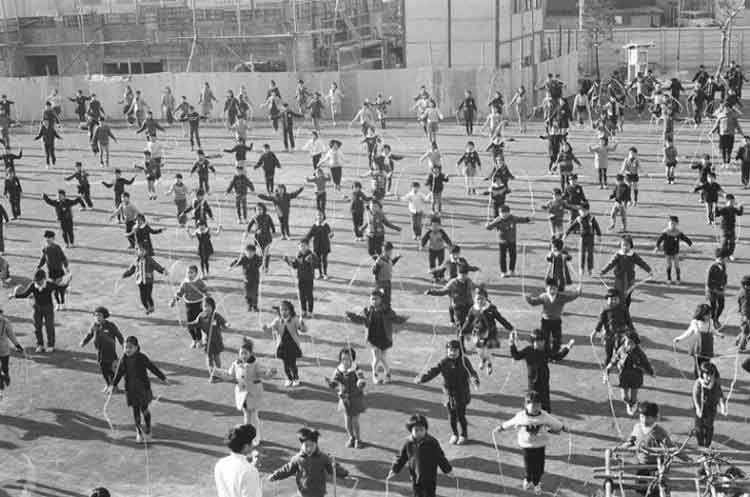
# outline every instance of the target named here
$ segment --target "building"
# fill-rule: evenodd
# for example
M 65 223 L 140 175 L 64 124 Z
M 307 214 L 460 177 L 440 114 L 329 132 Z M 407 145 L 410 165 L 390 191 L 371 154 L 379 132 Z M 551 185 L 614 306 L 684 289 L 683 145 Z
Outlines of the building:
M 383 23 L 383 0 L 31 0 L 0 0 L 0 75 L 20 76 L 92 74 L 123 74 L 171 71 L 224 71 L 241 70 L 302 71 L 332 69 L 388 67 L 395 64 L 390 53 L 400 50 L 401 41 L 391 36 Z
M 497 68 L 526 66 L 543 59 L 543 0 L 402 0 L 405 4 L 404 12 L 406 65 L 410 67 L 430 66 L 456 68 L 469 67 Z

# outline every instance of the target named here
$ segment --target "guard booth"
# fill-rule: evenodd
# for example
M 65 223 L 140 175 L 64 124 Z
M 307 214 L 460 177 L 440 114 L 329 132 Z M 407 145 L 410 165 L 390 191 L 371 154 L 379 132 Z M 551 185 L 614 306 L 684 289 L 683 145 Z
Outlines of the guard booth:
M 648 69 L 648 49 L 656 46 L 652 41 L 647 43 L 631 43 L 622 47 L 626 50 L 627 56 L 627 81 L 631 81 L 636 77 L 639 72 L 645 75 Z

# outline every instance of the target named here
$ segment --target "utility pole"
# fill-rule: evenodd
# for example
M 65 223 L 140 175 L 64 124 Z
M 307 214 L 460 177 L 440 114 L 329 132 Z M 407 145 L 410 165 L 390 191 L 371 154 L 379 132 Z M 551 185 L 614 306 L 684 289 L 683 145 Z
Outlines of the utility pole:
M 578 14 L 579 19 L 578 20 L 578 27 L 579 31 L 583 31 L 584 22 L 585 4 L 585 0 L 578 0 L 579 11 Z
M 293 26 L 292 47 L 292 72 L 297 72 L 297 58 L 298 42 L 297 38 L 298 28 L 297 11 L 296 13 L 297 0 L 291 0 L 291 5 Z

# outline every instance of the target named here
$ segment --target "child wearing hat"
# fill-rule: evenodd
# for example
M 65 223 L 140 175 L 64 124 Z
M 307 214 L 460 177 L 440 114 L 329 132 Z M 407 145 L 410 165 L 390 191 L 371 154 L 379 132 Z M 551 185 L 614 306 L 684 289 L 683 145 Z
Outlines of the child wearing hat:
M 675 272 L 676 280 L 677 285 L 681 284 L 680 261 L 679 253 L 680 247 L 680 242 L 686 242 L 688 246 L 692 246 L 692 241 L 678 228 L 679 220 L 678 216 L 669 216 L 667 227 L 660 235 L 657 241 L 653 252 L 656 253 L 662 249 L 665 258 L 667 279 L 667 284 L 672 284 L 672 268 Z
M 621 299 L 618 291 L 613 288 L 608 288 L 606 296 L 607 305 L 601 312 L 596 326 L 590 337 L 592 344 L 597 334 L 604 330 L 604 334 L 602 338 L 605 348 L 606 353 L 605 364 L 610 364 L 614 351 L 619 348 L 626 333 L 633 330 L 631 318 Z
M 300 452 L 292 457 L 290 461 L 272 473 L 268 478 L 272 482 L 282 480 L 294 476 L 296 480 L 298 492 L 302 497 L 324 497 L 326 493 L 326 475 L 330 475 L 334 482 L 339 478 L 345 479 L 350 473 L 337 463 L 335 458 L 324 453 L 320 449 L 318 444 L 320 435 L 319 431 L 305 427 L 297 431 L 298 439 L 301 445 Z
M 699 374 L 694 383 L 692 393 L 692 399 L 695 412 L 695 421 L 694 425 L 698 446 L 707 448 L 711 446 L 714 433 L 714 421 L 718 411 L 726 417 L 728 414 L 727 403 L 720 384 L 719 373 L 714 363 L 705 362 L 700 365 Z
M 445 398 L 445 404 L 448 409 L 452 434 L 449 441 L 450 444 L 464 445 L 468 438 L 468 422 L 466 418 L 466 409 L 471 399 L 471 382 L 478 388 L 479 384 L 479 378 L 471 363 L 462 353 L 462 348 L 460 340 L 450 340 L 446 345 L 446 356 L 426 372 L 415 378 L 415 384 L 427 383 L 439 375 L 443 377 L 443 391 Z M 461 430 L 459 435 L 458 428 L 459 424 Z
M 136 442 L 151 442 L 151 414 L 149 410 L 149 406 L 153 399 L 150 380 L 148 375 L 149 371 L 160 379 L 164 384 L 168 384 L 168 380 L 159 368 L 154 365 L 146 355 L 141 352 L 138 339 L 134 336 L 129 336 L 125 342 L 124 355 L 120 361 L 114 378 L 108 390 L 110 392 L 117 388 L 119 381 L 124 377 L 127 403 L 132 409 L 136 430 Z M 143 423 L 140 419 L 143 415 Z
M 525 475 L 522 485 L 523 490 L 527 490 L 529 486 L 533 486 L 535 495 L 542 495 L 541 479 L 544 473 L 546 456 L 545 449 L 548 442 L 548 433 L 557 434 L 563 431 L 568 431 L 567 427 L 560 421 L 542 409 L 542 399 L 538 392 L 528 391 L 525 397 L 523 409 L 510 419 L 502 423 L 493 430 L 493 434 L 507 430 L 516 429 L 517 433 L 517 442 L 523 453 Z
M 517 344 L 517 331 L 510 334 L 510 355 L 515 360 L 522 360 L 526 361 L 527 371 L 528 389 L 538 393 L 542 409 L 547 412 L 551 413 L 550 392 L 550 375 L 549 362 L 562 360 L 567 355 L 574 344 L 573 338 L 564 346 L 557 351 L 548 350 L 545 346 L 545 336 L 543 330 L 535 329 L 531 335 L 532 344 L 518 351 Z
M 409 435 L 392 465 L 386 479 L 391 480 L 406 466 L 408 467 L 412 483 L 413 497 L 436 497 L 437 469 L 439 468 L 447 475 L 451 475 L 453 470 L 438 441 L 428 433 L 428 422 L 425 416 L 418 414 L 413 414 L 405 425 Z
M 724 248 L 720 247 L 715 249 L 715 260 L 709 268 L 706 279 L 705 288 L 706 298 L 712 310 L 711 315 L 714 327 L 719 330 L 722 326 L 719 319 L 724 309 L 725 303 L 725 294 L 727 283 L 727 278 L 726 259 L 728 254 Z
M 108 319 L 110 315 L 106 307 L 99 306 L 94 309 L 94 320 L 88 333 L 83 339 L 80 344 L 81 347 L 85 347 L 87 343 L 93 339 L 95 348 L 97 352 L 97 361 L 105 381 L 104 393 L 111 384 L 115 375 L 115 364 L 118 360 L 117 349 L 117 343 L 124 347 L 124 338 L 117 326 Z
M 42 255 L 36 269 L 40 269 L 46 266 L 49 279 L 57 285 L 54 291 L 54 296 L 57 303 L 57 310 L 63 309 L 65 305 L 65 297 L 67 286 L 71 276 L 68 261 L 63 250 L 59 245 L 55 243 L 55 232 L 48 230 L 44 232 L 45 245 L 42 251 Z
M 346 447 L 353 448 L 362 448 L 359 416 L 366 410 L 364 388 L 366 383 L 363 372 L 356 363 L 356 351 L 350 347 L 340 349 L 338 356 L 339 363 L 333 373 L 331 379 L 325 378 L 326 383 L 337 392 L 339 399 L 339 410 L 344 410 L 345 428 L 349 438 Z
M 630 331 L 625 334 L 621 344 L 610 361 L 605 367 L 603 374 L 603 380 L 607 384 L 610 370 L 616 367 L 619 372 L 619 384 L 628 415 L 632 415 L 637 411 L 638 403 L 637 395 L 639 390 L 643 385 L 643 373 L 645 372 L 655 378 L 655 373 L 646 355 L 640 347 L 640 338 L 634 331 Z

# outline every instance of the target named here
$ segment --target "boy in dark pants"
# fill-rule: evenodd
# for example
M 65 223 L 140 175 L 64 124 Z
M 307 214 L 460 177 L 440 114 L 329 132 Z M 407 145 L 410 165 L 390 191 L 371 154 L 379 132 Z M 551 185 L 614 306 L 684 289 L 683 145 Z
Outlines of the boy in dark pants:
M 12 219 L 14 220 L 21 216 L 21 199 L 22 189 L 20 181 L 16 175 L 15 169 L 10 169 L 6 170 L 6 178 L 4 186 L 4 195 L 8 196 L 11 208 Z
M 401 228 L 389 221 L 383 212 L 381 203 L 373 198 L 370 203 L 367 227 L 368 249 L 368 253 L 374 260 L 381 253 L 385 237 L 385 226 L 400 233 Z
M 295 147 L 294 128 L 294 118 L 304 118 L 302 114 L 292 111 L 289 107 L 288 103 L 284 103 L 279 117 L 281 120 L 282 126 L 282 130 L 285 152 L 294 151 Z
M 208 118 L 199 114 L 192 105 L 188 107 L 189 111 L 179 119 L 180 121 L 189 123 L 189 132 L 191 151 L 192 151 L 196 145 L 199 149 L 202 148 L 199 133 L 200 121 Z
M 509 206 L 503 205 L 500 210 L 500 215 L 484 227 L 488 230 L 497 229 L 498 233 L 499 249 L 499 253 L 501 277 L 507 277 L 509 268 L 511 276 L 515 274 L 516 258 L 517 249 L 516 242 L 516 225 L 520 223 L 530 223 L 533 221 L 528 217 L 518 217 L 511 214 Z
M 57 303 L 58 311 L 64 307 L 65 298 L 65 294 L 67 286 L 62 284 L 64 277 L 69 271 L 68 261 L 61 247 L 55 243 L 55 235 L 53 231 L 48 230 L 44 232 L 45 246 L 42 250 L 42 255 L 37 266 L 37 270 L 46 266 L 49 279 L 60 286 L 55 287 L 54 293 Z
M 104 181 L 101 182 L 104 187 L 114 189 L 114 204 L 116 209 L 119 206 L 122 200 L 122 196 L 125 191 L 125 185 L 132 185 L 135 180 L 135 175 L 129 180 L 122 178 L 121 175 L 122 174 L 120 169 L 115 169 L 114 172 L 115 175 L 113 183 L 108 183 Z M 118 222 L 122 222 L 122 218 L 118 215 Z
M 303 318 L 308 318 L 313 317 L 315 269 L 319 263 L 317 256 L 309 249 L 309 240 L 303 239 L 298 242 L 298 253 L 294 258 L 284 257 L 285 262 L 297 272 L 299 299 Z
M 86 206 L 93 209 L 93 203 L 90 194 L 90 184 L 88 178 L 88 173 L 82 169 L 82 162 L 75 162 L 75 172 L 71 175 L 66 177 L 64 181 L 70 181 L 74 179 L 78 182 L 77 188 L 80 196 L 86 205 L 81 208 L 85 210 Z
M 263 264 L 263 258 L 256 253 L 256 248 L 254 244 L 248 244 L 245 248 L 244 253 L 230 264 L 230 268 L 237 267 L 242 267 L 245 281 L 245 295 L 248 311 L 259 312 L 258 303 L 258 294 L 260 279 L 260 269 Z
M 546 291 L 538 296 L 524 295 L 525 300 L 532 306 L 542 305 L 541 330 L 545 340 L 545 348 L 554 352 L 558 352 L 562 344 L 562 321 L 561 317 L 565 304 L 571 302 L 579 297 L 582 293 L 582 289 L 579 285 L 577 293 L 573 294 L 560 292 L 556 282 L 553 278 L 547 278 L 546 282 Z
M 447 476 L 452 474 L 452 466 L 448 461 L 438 441 L 428 433 L 428 422 L 424 415 L 416 414 L 411 416 L 405 428 L 411 434 L 404 444 L 398 456 L 392 465 L 386 479 L 390 480 L 398 474 L 404 466 L 408 466 L 411 479 L 414 497 L 436 497 L 436 491 L 438 466 Z
M 330 175 L 326 174 L 323 168 L 319 168 L 314 171 L 314 175 L 312 177 L 306 178 L 306 181 L 315 185 L 316 209 L 325 213 L 327 198 L 327 191 L 326 193 L 327 184 L 331 179 Z
M 595 329 L 590 336 L 592 343 L 595 337 L 604 329 L 604 335 L 603 339 L 605 346 L 606 358 L 604 364 L 610 364 L 613 354 L 621 344 L 623 338 L 626 333 L 633 330 L 631 318 L 627 310 L 621 301 L 620 296 L 616 289 L 610 288 L 607 292 L 607 306 L 601 311 L 598 322 Z
M 10 222 L 6 211 L 4 207 L 0 204 L 0 255 L 4 255 L 5 250 L 4 237 L 4 224 Z
M 34 139 L 35 140 L 42 138 L 44 146 L 46 165 L 48 166 L 56 164 L 55 145 L 55 139 L 62 139 L 55 129 L 53 125 L 43 123 L 37 135 Z
M 750 136 L 744 136 L 744 145 L 739 148 L 735 157 L 735 161 L 739 162 L 741 171 L 741 183 L 745 189 L 750 188 Z
M 254 167 L 254 169 L 262 168 L 263 169 L 267 193 L 272 194 L 274 190 L 274 184 L 275 170 L 282 168 L 276 155 L 272 152 L 269 144 L 263 144 L 263 152 L 261 156 Z
M 74 247 L 74 227 L 72 209 L 73 205 L 80 204 L 85 210 L 85 204 L 79 195 L 73 199 L 68 199 L 64 190 L 58 190 L 58 197 L 55 201 L 45 194 L 42 197 L 43 201 L 49 205 L 55 208 L 57 218 L 60 224 L 63 239 L 67 248 Z
M 743 205 L 741 204 L 735 208 L 735 198 L 733 194 L 725 194 L 726 203 L 724 207 L 716 207 L 715 215 L 721 218 L 720 226 L 721 230 L 721 246 L 730 261 L 735 261 L 734 254 L 736 244 L 736 218 L 743 215 Z
M 670 216 L 667 229 L 665 229 L 657 240 L 654 252 L 658 252 L 659 250 L 663 250 L 666 262 L 667 283 L 672 285 L 672 268 L 674 267 L 677 285 L 681 284 L 681 277 L 679 259 L 680 242 L 682 241 L 688 244 L 688 246 L 692 246 L 692 241 L 683 233 L 678 228 L 679 220 L 677 216 Z
M 252 192 L 255 191 L 253 183 L 246 177 L 244 166 L 238 164 L 236 168 L 236 173 L 229 185 L 226 192 L 228 194 L 234 191 L 235 195 L 235 202 L 238 224 L 247 223 L 247 200 L 248 190 Z
M 740 292 L 737 298 L 738 310 L 740 317 L 740 333 L 736 340 L 736 344 L 739 348 L 740 351 L 746 351 L 747 343 L 750 338 L 750 275 L 746 275 L 742 279 Z
M 282 239 L 287 240 L 290 238 L 289 219 L 290 213 L 291 201 L 300 195 L 304 188 L 303 186 L 288 194 L 285 184 L 279 184 L 273 194 L 264 194 L 260 193 L 256 196 L 260 199 L 272 202 L 275 208 L 279 223 Z
M 394 247 L 391 242 L 386 242 L 383 248 L 383 252 L 376 259 L 372 268 L 372 272 L 375 278 L 375 286 L 382 294 L 383 305 L 387 309 L 391 308 L 392 277 L 393 273 L 393 268 L 400 258 L 400 256 L 393 257 L 393 251 Z
M 363 241 L 363 235 L 364 215 L 366 206 L 366 202 L 370 202 L 371 198 L 367 197 L 362 190 L 362 185 L 358 180 L 353 183 L 353 189 L 350 206 L 350 210 L 352 218 L 353 228 L 355 241 Z
M 715 253 L 716 259 L 713 264 L 709 267 L 705 288 L 706 297 L 712 310 L 711 315 L 714 327 L 718 330 L 722 326 L 719 319 L 724 309 L 725 303 L 725 291 L 727 283 L 727 273 L 725 260 L 728 255 L 724 248 L 717 248 Z
M 583 201 L 578 207 L 578 216 L 573 219 L 569 227 L 565 233 L 564 239 L 568 237 L 572 232 L 578 232 L 580 236 L 579 253 L 580 251 L 579 274 L 583 276 L 585 268 L 590 276 L 593 270 L 594 262 L 595 242 L 597 237 L 601 238 L 602 234 L 598 223 L 595 217 L 589 212 L 589 205 L 587 201 Z
M 108 309 L 100 306 L 94 310 L 95 321 L 92 325 L 89 332 L 81 341 L 80 346 L 84 347 L 89 341 L 94 340 L 94 346 L 97 352 L 97 359 L 103 376 L 105 380 L 105 387 L 104 392 L 111 385 L 115 375 L 114 366 L 118 359 L 117 352 L 117 344 L 119 341 L 120 347 L 124 346 L 124 338 L 115 324 L 107 319 L 110 315 Z
M 59 289 L 58 285 L 47 279 L 47 275 L 44 270 L 38 269 L 35 274 L 33 281 L 29 284 L 25 290 L 15 289 L 14 293 L 9 294 L 9 298 L 24 299 L 32 295 L 34 300 L 33 307 L 33 320 L 37 345 L 35 351 L 36 353 L 49 352 L 54 352 L 55 346 L 55 332 L 53 299 L 52 294 Z M 46 333 L 47 343 L 47 347 L 44 346 L 44 336 L 42 332 L 43 325 Z
M 122 279 L 128 278 L 129 276 L 134 275 L 139 289 L 140 300 L 146 315 L 153 313 L 155 306 L 152 295 L 154 282 L 154 270 L 167 276 L 167 271 L 159 264 L 144 250 L 140 247 L 136 247 L 136 261 L 122 274 Z
M 199 183 L 198 188 L 206 193 L 210 193 L 209 178 L 209 172 L 216 174 L 215 168 L 210 163 L 206 157 L 203 150 L 199 149 L 197 152 L 197 159 L 192 168 L 190 173 L 191 175 L 197 172 Z

